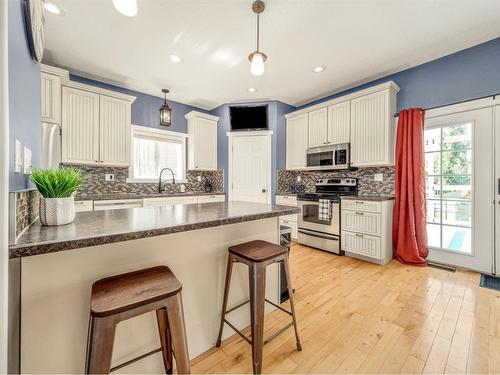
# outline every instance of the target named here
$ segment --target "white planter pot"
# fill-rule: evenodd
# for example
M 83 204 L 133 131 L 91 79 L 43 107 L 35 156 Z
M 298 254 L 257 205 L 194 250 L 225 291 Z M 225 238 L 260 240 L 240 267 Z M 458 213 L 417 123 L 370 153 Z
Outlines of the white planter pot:
M 75 215 L 75 211 L 74 196 L 64 198 L 40 198 L 39 213 L 40 221 L 42 225 L 51 226 L 64 225 L 73 222 Z

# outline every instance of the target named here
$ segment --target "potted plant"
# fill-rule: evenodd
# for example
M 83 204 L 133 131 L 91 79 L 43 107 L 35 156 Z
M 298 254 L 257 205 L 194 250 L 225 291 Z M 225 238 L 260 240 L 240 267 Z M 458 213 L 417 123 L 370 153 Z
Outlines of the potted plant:
M 70 223 L 74 220 L 75 216 L 74 194 L 85 179 L 83 172 L 77 168 L 67 167 L 63 167 L 59 169 L 48 169 L 46 170 L 34 169 L 31 174 L 31 180 L 35 185 L 41 195 L 39 207 L 39 217 L 42 224 L 49 226 L 62 225 Z

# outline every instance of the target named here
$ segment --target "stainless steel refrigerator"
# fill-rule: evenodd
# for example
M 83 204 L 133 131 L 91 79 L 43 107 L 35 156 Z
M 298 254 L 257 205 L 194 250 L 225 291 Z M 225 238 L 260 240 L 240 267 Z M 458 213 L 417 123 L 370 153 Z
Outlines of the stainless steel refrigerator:
M 61 130 L 60 126 L 56 124 L 46 123 L 42 123 L 42 149 L 41 168 L 45 169 L 54 168 L 59 168 L 59 164 L 61 163 Z

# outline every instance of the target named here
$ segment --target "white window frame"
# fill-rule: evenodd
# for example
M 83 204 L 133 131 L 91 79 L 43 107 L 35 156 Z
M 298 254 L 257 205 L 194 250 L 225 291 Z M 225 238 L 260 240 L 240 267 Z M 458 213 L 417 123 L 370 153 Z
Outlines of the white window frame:
M 441 209 L 440 213 L 441 219 L 439 224 L 427 222 L 427 215 L 425 224 L 434 224 L 440 226 L 440 247 L 432 246 L 428 248 L 438 251 L 446 252 L 459 255 L 474 257 L 475 255 L 475 238 L 474 234 L 475 224 L 475 191 L 474 187 L 475 183 L 474 169 L 475 153 L 475 123 L 471 122 L 471 172 L 470 176 L 471 180 L 471 194 L 472 198 L 470 202 L 471 204 L 471 252 L 462 252 L 442 247 L 443 235 L 443 225 L 448 226 L 470 228 L 466 226 L 443 224 L 442 217 L 443 213 L 442 206 L 443 199 L 442 198 L 442 188 L 439 199 Z M 448 123 L 424 126 L 424 131 L 428 129 L 441 129 L 441 138 L 442 136 L 443 127 L 464 124 L 460 122 L 455 123 Z M 440 148 L 441 160 L 441 174 L 438 176 L 442 179 L 443 176 L 442 171 L 442 148 Z M 435 177 L 433 174 L 428 177 Z M 426 153 L 424 144 L 424 154 Z M 428 198 L 431 200 L 438 200 L 436 199 Z M 427 184 L 427 179 L 424 183 Z M 441 188 L 442 186 L 442 181 L 441 179 Z
M 136 125 L 132 125 L 131 138 L 130 140 L 131 144 L 131 160 L 129 168 L 129 178 L 125 181 L 128 183 L 158 183 L 158 179 L 138 179 L 134 178 L 134 136 L 138 133 L 148 136 L 149 135 L 154 137 L 167 139 L 178 138 L 181 142 L 183 151 L 182 154 L 182 162 L 185 178 L 176 180 L 176 182 L 183 183 L 187 183 L 188 181 L 186 176 L 187 172 L 187 144 L 188 134 L 159 129 Z

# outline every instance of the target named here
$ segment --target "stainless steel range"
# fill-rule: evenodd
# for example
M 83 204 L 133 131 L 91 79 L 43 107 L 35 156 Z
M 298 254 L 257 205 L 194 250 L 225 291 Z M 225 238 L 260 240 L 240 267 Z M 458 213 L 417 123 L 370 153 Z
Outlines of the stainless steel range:
M 340 196 L 345 195 L 357 195 L 357 179 L 351 178 L 331 178 L 329 179 L 318 179 L 315 185 L 316 193 L 306 194 L 299 194 L 297 197 L 299 207 L 302 211 L 298 216 L 298 242 L 313 247 L 334 253 L 340 255 L 344 255 L 340 248 Z

